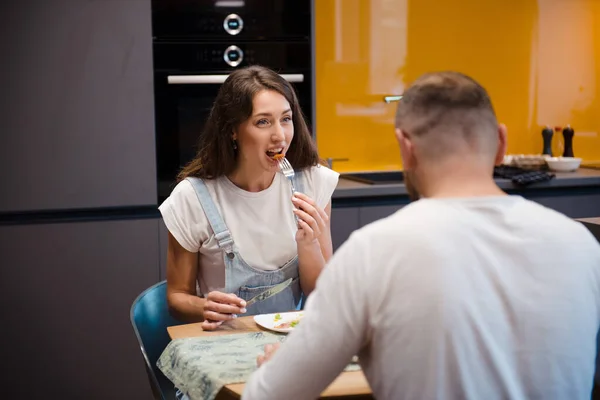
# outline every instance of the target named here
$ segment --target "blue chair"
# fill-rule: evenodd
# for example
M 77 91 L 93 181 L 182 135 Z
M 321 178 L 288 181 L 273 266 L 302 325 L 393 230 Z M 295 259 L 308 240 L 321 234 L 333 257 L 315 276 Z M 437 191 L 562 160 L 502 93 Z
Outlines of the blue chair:
M 179 325 L 183 323 L 175 319 L 169 313 L 166 296 L 166 281 L 162 281 L 150 287 L 144 291 L 134 300 L 130 312 L 130 319 L 143 356 L 148 377 L 155 400 L 176 400 L 176 390 L 172 382 L 157 368 L 156 363 L 165 348 L 170 341 L 167 330 L 168 326 Z

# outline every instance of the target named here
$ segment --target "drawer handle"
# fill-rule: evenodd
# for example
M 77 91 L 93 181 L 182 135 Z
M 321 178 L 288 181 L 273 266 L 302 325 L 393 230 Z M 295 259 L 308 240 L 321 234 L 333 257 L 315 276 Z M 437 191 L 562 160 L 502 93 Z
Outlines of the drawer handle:
M 393 96 L 386 96 L 383 98 L 384 102 L 389 104 L 389 103 L 398 101 L 404 96 L 400 95 L 395 95 Z

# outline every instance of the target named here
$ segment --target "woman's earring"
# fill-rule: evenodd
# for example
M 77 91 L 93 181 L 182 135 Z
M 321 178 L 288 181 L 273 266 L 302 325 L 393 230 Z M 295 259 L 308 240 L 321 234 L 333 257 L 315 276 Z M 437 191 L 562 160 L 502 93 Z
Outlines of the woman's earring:
M 233 143 L 233 149 L 236 150 L 237 150 L 238 146 L 237 147 L 237 142 L 234 138 Z

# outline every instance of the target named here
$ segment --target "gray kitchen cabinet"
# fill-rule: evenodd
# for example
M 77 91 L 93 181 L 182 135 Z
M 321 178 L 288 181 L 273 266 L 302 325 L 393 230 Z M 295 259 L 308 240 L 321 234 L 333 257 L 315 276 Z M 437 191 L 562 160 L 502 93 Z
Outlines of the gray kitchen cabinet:
M 587 218 L 600 216 L 600 188 L 591 191 L 587 190 L 579 193 L 576 187 L 570 193 L 566 193 L 562 195 L 555 195 L 543 192 L 537 193 L 532 191 L 523 193 L 523 196 L 528 199 L 564 214 L 571 218 Z
M 67 0 L 45 0 L 41 1 L 12 1 L 0 6 L 0 52 L 4 60 L 0 65 L 0 182 L 2 189 L 0 212 L 79 209 L 102 207 L 126 207 L 157 204 L 151 16 L 150 0 L 95 1 Z
M 342 207 L 340 208 L 332 208 L 331 217 L 331 229 L 333 249 L 334 251 L 347 240 L 351 233 L 360 227 L 359 220 L 359 207 Z
M 143 359 L 129 320 L 130 307 L 137 295 L 159 280 L 159 219 L 132 220 L 26 225 L 0 226 L 0 297 L 3 310 L 1 319 L 3 344 L 2 361 L 4 367 L 1 398 L 51 399 L 151 399 L 151 393 L 143 365 Z
M 395 204 L 391 205 L 382 205 L 364 206 L 360 207 L 359 218 L 359 223 L 360 227 L 362 227 L 380 219 L 387 217 L 402 208 L 406 204 Z
M 159 253 L 160 257 L 159 261 L 160 269 L 160 279 L 161 281 L 166 279 L 167 253 L 168 239 L 168 230 L 162 218 L 160 218 L 159 223 Z
M 129 310 L 132 302 L 141 291 L 159 280 L 159 218 L 154 212 L 157 198 L 152 53 L 151 0 L 103 1 L 46 0 L 8 2 L 0 7 L 0 53 L 7 62 L 0 63 L 0 182 L 2 189 L 0 201 L 0 289 L 3 311 L 1 316 L 4 372 L 0 398 L 122 399 L 149 399 L 151 395 L 140 352 L 129 321 Z

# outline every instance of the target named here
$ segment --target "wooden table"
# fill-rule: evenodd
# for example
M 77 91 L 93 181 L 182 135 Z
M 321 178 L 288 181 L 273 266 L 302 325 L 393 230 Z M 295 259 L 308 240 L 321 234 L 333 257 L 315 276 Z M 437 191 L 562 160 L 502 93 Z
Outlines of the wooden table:
M 320 398 L 329 400 L 340 399 L 373 399 L 371 390 L 362 371 L 354 371 L 352 372 L 343 372 L 325 389 Z M 255 332 L 264 330 L 254 322 L 253 317 L 242 317 L 227 322 L 214 331 L 203 331 L 200 323 L 188 324 L 169 327 L 167 329 L 171 339 L 175 339 L 191 337 L 208 337 L 212 336 L 239 333 Z M 244 389 L 244 384 L 231 384 L 226 386 L 218 393 L 217 400 L 240 400 Z

